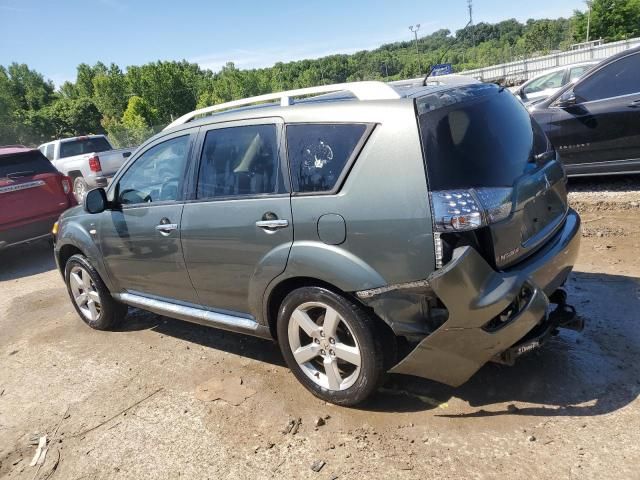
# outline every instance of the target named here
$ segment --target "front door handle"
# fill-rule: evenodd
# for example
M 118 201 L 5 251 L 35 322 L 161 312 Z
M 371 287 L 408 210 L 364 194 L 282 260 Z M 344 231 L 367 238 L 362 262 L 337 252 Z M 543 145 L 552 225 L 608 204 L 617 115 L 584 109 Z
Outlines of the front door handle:
M 261 220 L 256 222 L 256 226 L 263 229 L 272 231 L 288 227 L 289 223 L 287 219 L 275 219 L 273 220 Z
M 637 100 L 633 100 L 628 106 L 628 107 L 633 108 L 640 108 L 640 99 L 635 99 Z
M 172 224 L 168 218 L 162 218 L 160 222 L 155 228 L 158 231 L 163 235 L 166 236 L 170 235 L 172 231 L 176 230 L 178 228 L 178 224 L 173 223 Z

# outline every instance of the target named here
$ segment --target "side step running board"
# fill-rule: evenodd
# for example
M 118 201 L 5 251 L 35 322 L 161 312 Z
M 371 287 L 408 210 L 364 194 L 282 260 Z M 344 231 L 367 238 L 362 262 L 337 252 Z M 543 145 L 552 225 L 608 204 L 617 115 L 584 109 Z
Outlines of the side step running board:
M 132 293 L 127 292 L 112 295 L 118 300 L 130 306 L 149 311 L 157 314 L 190 322 L 236 332 L 243 333 L 265 338 L 272 338 L 268 328 L 260 324 L 254 319 L 213 311 L 200 306 L 188 306 L 173 303 Z

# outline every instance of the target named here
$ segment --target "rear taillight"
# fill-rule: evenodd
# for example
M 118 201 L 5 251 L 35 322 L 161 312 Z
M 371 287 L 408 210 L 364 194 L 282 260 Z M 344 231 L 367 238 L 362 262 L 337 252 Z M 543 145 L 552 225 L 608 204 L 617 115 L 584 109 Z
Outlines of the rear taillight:
M 442 232 L 471 230 L 501 221 L 509 216 L 512 210 L 512 188 L 479 188 L 464 190 L 436 191 L 431 194 L 431 202 L 435 232 Z
M 98 156 L 97 155 L 89 158 L 88 163 L 89 161 L 89 166 L 91 171 L 96 172 L 100 172 L 101 170 L 101 166 L 100 161 Z
M 69 193 L 71 190 L 71 179 L 68 177 L 63 177 L 61 181 L 62 187 L 65 194 L 69 194 Z

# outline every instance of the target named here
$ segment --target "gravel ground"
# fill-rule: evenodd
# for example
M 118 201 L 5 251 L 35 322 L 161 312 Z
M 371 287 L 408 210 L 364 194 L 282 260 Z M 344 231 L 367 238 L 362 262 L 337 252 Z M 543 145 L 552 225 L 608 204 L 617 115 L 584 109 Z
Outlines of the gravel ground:
M 588 177 L 571 178 L 569 182 L 569 198 L 572 205 L 581 212 L 590 212 L 600 210 L 623 210 L 640 208 L 640 175 L 634 176 Z
M 478 478 L 639 479 L 640 451 L 640 328 L 640 210 L 630 210 L 639 197 L 638 179 L 614 179 L 605 182 L 570 181 L 571 200 L 583 217 L 584 231 L 580 257 L 568 285 L 569 297 L 587 324 L 584 333 L 563 331 L 542 349 L 520 359 L 514 367 L 489 364 L 461 388 L 452 388 L 412 377 L 390 376 L 387 385 L 368 403 L 354 410 L 323 403 L 306 392 L 286 369 L 276 346 L 270 342 L 202 327 L 134 310 L 119 332 L 95 332 L 83 325 L 73 310 L 46 244 L 35 244 L 0 253 L 0 478 L 15 479 L 259 478 L 368 479 Z M 36 450 L 33 440 L 46 433 L 50 439 L 44 465 L 28 466 Z M 212 399 L 221 381 L 236 395 L 229 401 Z

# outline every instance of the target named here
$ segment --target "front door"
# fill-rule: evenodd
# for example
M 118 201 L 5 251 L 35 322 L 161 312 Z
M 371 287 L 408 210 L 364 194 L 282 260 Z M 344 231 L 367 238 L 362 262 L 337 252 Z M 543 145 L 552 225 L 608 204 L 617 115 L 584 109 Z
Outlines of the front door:
M 121 290 L 188 302 L 195 302 L 197 298 L 185 267 L 180 240 L 180 226 L 183 208 L 182 193 L 192 139 L 190 134 L 183 134 L 159 140 L 144 151 L 133 161 L 123 175 L 116 179 L 116 183 L 109 193 L 113 201 L 113 208 L 102 213 L 98 230 L 101 248 L 109 274 Z
M 588 75 L 573 88 L 577 104 L 562 108 L 554 108 L 549 136 L 552 142 L 559 152 L 570 174 L 605 172 L 614 168 L 617 172 L 628 168 L 636 171 L 640 165 L 640 85 L 640 52 L 615 61 Z
M 200 134 L 202 147 L 195 198 L 185 204 L 181 226 L 184 256 L 190 277 L 202 304 L 213 309 L 255 316 L 262 301 L 262 295 L 268 283 L 284 270 L 293 239 L 290 197 L 285 181 L 288 177 L 280 154 L 282 141 L 282 122 L 278 119 L 262 119 L 248 124 L 219 126 L 203 128 Z

